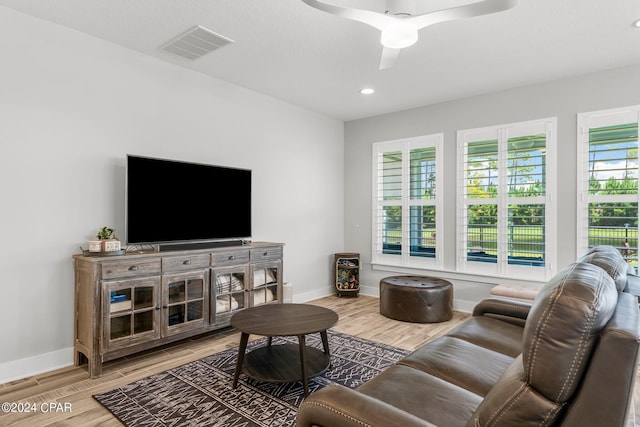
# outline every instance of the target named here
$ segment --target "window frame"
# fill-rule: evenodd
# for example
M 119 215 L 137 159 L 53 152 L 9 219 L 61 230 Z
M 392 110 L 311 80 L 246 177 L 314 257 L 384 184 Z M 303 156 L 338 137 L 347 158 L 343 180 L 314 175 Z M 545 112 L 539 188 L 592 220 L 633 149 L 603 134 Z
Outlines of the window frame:
M 542 119 L 461 130 L 457 132 L 457 173 L 456 222 L 456 268 L 457 272 L 499 277 L 526 277 L 532 280 L 547 280 L 555 274 L 557 238 L 557 212 L 555 200 L 557 182 L 556 167 L 557 133 L 557 117 L 551 117 Z M 525 197 L 509 196 L 509 181 L 508 145 L 509 139 L 538 134 L 545 134 L 544 180 L 545 186 L 545 195 Z M 544 205 L 544 266 L 519 265 L 509 260 L 509 206 L 514 204 L 531 205 Z M 497 195 L 493 198 L 468 198 L 465 193 L 467 174 L 468 145 L 474 142 L 489 141 L 497 139 L 498 146 L 497 159 Z M 470 260 L 468 250 L 468 223 L 467 212 L 469 206 L 485 204 L 496 205 L 496 235 L 497 256 L 494 262 L 481 262 Z
M 590 169 L 590 129 L 619 125 L 635 122 L 638 126 L 640 134 L 640 105 L 579 113 L 577 117 L 577 189 L 576 252 L 576 256 L 581 257 L 589 247 L 589 206 L 591 202 L 611 203 L 620 202 L 630 202 L 637 203 L 640 220 L 640 193 L 617 195 L 613 194 L 603 195 L 589 195 Z M 640 152 L 637 158 L 638 164 L 636 171 L 639 182 L 640 180 Z M 638 264 L 638 249 L 633 260 Z M 640 141 L 637 147 L 640 148 Z
M 443 260 L 444 208 L 443 204 L 444 188 L 443 171 L 444 167 L 443 150 L 444 133 L 438 133 L 416 137 L 387 141 L 372 143 L 372 264 L 401 267 L 440 270 L 443 266 Z M 435 197 L 428 202 L 421 202 L 412 201 L 410 194 L 410 154 L 412 149 L 435 148 Z M 435 257 L 411 256 L 410 239 L 410 206 L 434 206 L 436 211 L 435 220 Z M 401 197 L 399 201 L 388 201 L 380 200 L 378 195 L 380 191 L 379 156 L 399 150 L 402 154 L 402 184 Z M 382 238 L 383 221 L 379 221 L 379 212 L 382 207 L 401 204 L 402 215 L 401 224 L 402 234 L 400 255 L 384 253 Z

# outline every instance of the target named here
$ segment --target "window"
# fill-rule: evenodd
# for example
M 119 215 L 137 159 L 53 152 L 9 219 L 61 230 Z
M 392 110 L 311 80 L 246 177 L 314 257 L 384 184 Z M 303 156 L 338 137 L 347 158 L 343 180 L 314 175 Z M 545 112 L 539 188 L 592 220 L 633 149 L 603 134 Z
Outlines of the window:
M 556 118 L 529 122 L 458 131 L 458 270 L 497 275 L 513 275 L 524 273 L 533 278 L 542 279 L 551 276 L 551 261 L 554 257 L 555 210 L 552 204 L 555 184 L 552 174 L 555 150 Z
M 589 247 L 600 245 L 611 245 L 618 248 L 628 262 L 637 267 L 638 263 L 638 166 L 638 124 L 640 120 L 640 106 L 580 114 L 578 118 L 578 239 L 577 247 L 579 256 Z
M 442 210 L 442 133 L 408 140 L 374 143 L 373 151 L 373 262 L 391 265 L 434 268 L 441 268 Z

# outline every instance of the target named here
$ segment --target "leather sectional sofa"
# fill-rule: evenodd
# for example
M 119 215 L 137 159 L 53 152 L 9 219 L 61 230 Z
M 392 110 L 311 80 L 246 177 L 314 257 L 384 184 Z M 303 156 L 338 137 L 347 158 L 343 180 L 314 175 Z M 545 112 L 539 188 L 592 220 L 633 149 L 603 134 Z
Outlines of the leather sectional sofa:
M 329 386 L 310 395 L 300 406 L 296 422 L 297 427 L 310 426 L 334 427 L 343 426 L 530 426 L 625 426 L 636 374 L 639 353 L 640 319 L 637 297 L 628 290 L 639 285 L 638 277 L 630 273 L 635 272 L 613 247 L 601 246 L 592 249 L 575 263 L 566 267 L 541 288 L 533 303 L 529 303 L 491 298 L 480 302 L 475 308 L 472 316 L 446 335 L 428 343 L 355 390 L 339 386 Z

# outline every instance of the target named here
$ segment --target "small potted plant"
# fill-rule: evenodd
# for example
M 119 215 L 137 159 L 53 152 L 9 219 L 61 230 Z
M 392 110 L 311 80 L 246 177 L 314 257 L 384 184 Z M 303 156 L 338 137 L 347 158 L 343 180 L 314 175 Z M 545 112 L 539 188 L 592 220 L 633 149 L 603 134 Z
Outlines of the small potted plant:
M 102 250 L 106 252 L 117 251 L 121 249 L 120 241 L 115 237 L 115 230 L 111 228 L 105 226 L 97 232 L 96 238 L 102 242 Z

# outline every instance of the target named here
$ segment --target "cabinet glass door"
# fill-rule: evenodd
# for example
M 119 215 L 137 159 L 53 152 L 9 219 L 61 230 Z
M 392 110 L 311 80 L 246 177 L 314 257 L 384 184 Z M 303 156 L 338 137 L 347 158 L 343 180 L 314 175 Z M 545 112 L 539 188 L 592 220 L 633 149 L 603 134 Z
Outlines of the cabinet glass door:
M 107 350 L 115 349 L 124 346 L 153 339 L 159 338 L 159 331 L 156 306 L 158 306 L 157 302 L 160 280 L 158 276 L 150 278 L 126 280 L 103 284 L 103 316 L 106 327 L 104 331 L 104 341 Z
M 218 324 L 223 323 L 228 323 L 231 315 L 237 311 L 245 308 L 245 286 L 247 275 L 245 266 L 238 266 L 236 267 L 223 267 L 213 270 L 212 295 L 212 310 L 210 322 Z
M 200 272 L 196 274 L 180 275 L 174 275 L 165 277 L 164 290 L 164 294 L 166 314 L 165 323 L 167 334 L 178 333 L 194 327 L 201 327 L 207 318 L 206 297 L 208 283 L 204 272 Z
M 152 331 L 154 328 L 154 313 L 155 305 L 154 288 L 146 287 L 136 287 L 134 290 L 134 303 L 133 301 L 134 311 L 133 315 L 134 323 L 133 327 L 135 335 L 143 332 Z
M 274 263 L 257 264 L 252 266 L 252 290 L 250 300 L 251 306 L 256 306 L 268 303 L 281 302 L 282 297 L 279 284 L 281 284 L 281 262 L 272 262 Z

